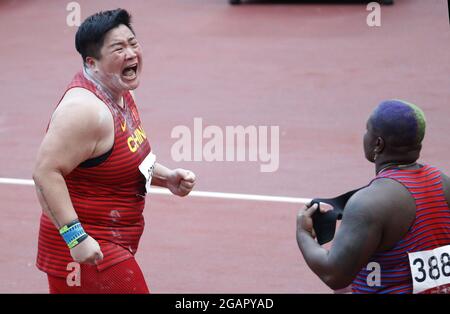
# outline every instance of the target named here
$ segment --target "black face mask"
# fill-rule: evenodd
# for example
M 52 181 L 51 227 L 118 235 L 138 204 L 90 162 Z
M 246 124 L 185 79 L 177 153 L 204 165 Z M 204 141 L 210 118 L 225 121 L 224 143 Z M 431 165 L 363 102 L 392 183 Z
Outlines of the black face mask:
M 330 241 L 334 238 L 336 228 L 336 224 L 337 220 L 341 220 L 343 216 L 345 206 L 348 201 L 352 195 L 364 187 L 362 187 L 338 196 L 334 198 L 325 199 L 321 198 L 316 198 L 311 201 L 311 206 L 316 203 L 318 207 L 312 216 L 313 222 L 313 227 L 316 234 L 318 243 L 321 245 L 326 243 Z M 324 213 L 320 213 L 320 202 L 325 203 L 331 205 L 333 209 Z

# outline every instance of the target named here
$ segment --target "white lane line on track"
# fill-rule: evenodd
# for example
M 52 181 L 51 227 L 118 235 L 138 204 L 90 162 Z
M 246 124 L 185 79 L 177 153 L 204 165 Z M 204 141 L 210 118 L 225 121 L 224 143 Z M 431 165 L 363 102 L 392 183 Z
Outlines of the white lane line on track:
M 247 194 L 229 193 L 217 192 L 197 191 L 193 190 L 189 195 L 191 197 L 217 198 L 224 199 L 238 200 L 259 201 L 285 203 L 305 204 L 308 203 L 312 200 L 308 198 L 300 198 L 280 196 L 261 195 Z M 11 185 L 15 185 L 34 186 L 34 181 L 30 179 L 4 178 L 0 178 L 0 184 Z M 167 189 L 152 187 L 150 194 L 163 195 L 171 195 L 171 192 Z

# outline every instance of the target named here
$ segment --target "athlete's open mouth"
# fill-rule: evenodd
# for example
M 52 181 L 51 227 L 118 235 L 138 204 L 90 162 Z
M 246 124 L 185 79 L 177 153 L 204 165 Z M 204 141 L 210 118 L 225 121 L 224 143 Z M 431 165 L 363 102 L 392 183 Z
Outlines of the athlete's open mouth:
M 133 64 L 124 68 L 123 72 L 122 70 L 122 74 L 125 78 L 129 79 L 133 79 L 135 78 L 137 73 L 138 65 L 136 62 L 135 64 Z

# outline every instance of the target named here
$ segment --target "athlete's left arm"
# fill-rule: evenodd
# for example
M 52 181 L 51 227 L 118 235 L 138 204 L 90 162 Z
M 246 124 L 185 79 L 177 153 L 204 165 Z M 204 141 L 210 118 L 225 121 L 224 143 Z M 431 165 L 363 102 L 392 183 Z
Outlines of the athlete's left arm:
M 332 246 L 330 250 L 320 246 L 315 240 L 312 235 L 312 221 L 311 217 L 315 210 L 313 207 L 302 209 L 297 216 L 297 242 L 306 262 L 313 272 L 326 284 L 333 290 L 341 289 L 346 287 L 350 284 L 361 269 L 368 261 L 380 244 L 382 233 L 382 219 L 378 213 L 377 206 L 382 206 L 374 196 L 373 188 L 369 187 L 359 191 L 350 199 L 345 208 L 345 215 L 333 241 Z
M 183 169 L 177 168 L 172 170 L 158 163 L 155 163 L 153 171 L 152 180 L 152 185 L 168 188 L 173 194 L 180 196 L 186 196 L 191 192 L 195 185 L 196 178 L 195 174 L 191 171 Z

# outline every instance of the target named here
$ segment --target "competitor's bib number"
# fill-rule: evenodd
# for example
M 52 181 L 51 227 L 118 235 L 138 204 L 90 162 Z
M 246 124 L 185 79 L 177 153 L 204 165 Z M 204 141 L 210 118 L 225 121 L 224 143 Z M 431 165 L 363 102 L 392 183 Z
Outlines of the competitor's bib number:
M 450 245 L 437 248 L 436 249 L 412 253 L 408 253 L 409 260 L 413 284 L 413 293 L 419 293 L 431 289 L 450 284 Z
M 139 166 L 140 171 L 144 176 L 146 180 L 145 189 L 146 187 L 146 193 L 150 193 L 150 188 L 153 172 L 154 167 L 156 159 L 156 156 L 152 153 L 150 152 L 147 156 L 142 162 Z

